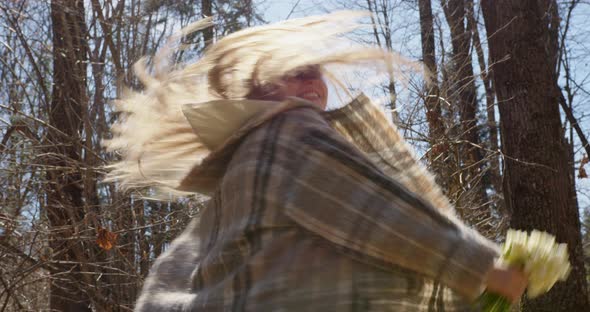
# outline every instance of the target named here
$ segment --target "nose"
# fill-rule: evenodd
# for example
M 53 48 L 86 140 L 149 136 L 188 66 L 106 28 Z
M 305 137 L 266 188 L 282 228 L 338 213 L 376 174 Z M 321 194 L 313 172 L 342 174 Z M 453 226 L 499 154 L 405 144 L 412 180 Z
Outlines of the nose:
M 310 78 L 306 79 L 303 79 L 302 81 L 303 83 L 308 85 L 317 83 L 319 79 L 315 78 Z

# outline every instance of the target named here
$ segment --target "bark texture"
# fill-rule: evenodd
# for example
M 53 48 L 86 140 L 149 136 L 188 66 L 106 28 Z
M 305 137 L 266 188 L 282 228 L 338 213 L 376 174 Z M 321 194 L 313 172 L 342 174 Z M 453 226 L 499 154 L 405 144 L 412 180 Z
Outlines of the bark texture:
M 83 109 L 87 103 L 86 82 L 87 51 L 84 2 L 80 0 L 71 1 L 53 0 L 51 4 L 51 20 L 53 28 L 53 88 L 49 114 L 49 124 L 53 127 L 48 130 L 47 138 L 49 142 L 45 162 L 47 166 L 46 213 L 50 226 L 50 245 L 53 254 L 52 259 L 59 269 L 51 275 L 50 298 L 50 310 L 55 311 L 91 311 L 89 298 L 79 283 L 85 279 L 80 273 L 82 265 L 79 261 L 84 253 L 83 242 L 71 239 L 80 236 L 79 228 L 84 217 L 84 182 L 79 169 L 82 159 L 82 147 L 81 133 Z
M 469 4 L 464 0 L 442 0 L 442 5 L 451 34 L 452 54 L 452 63 L 454 71 L 450 78 L 452 82 L 452 87 L 450 91 L 459 106 L 459 117 L 461 125 L 461 147 L 463 184 L 461 188 L 467 191 L 457 203 L 459 209 L 479 207 L 488 201 L 483 183 L 482 160 L 482 154 L 479 147 L 480 143 L 477 119 L 478 104 L 473 67 L 471 45 L 472 34 L 467 25 L 467 8 Z
M 212 1 L 210 0 L 201 0 L 201 13 L 204 17 L 208 17 L 212 16 Z M 203 34 L 205 43 L 205 46 L 209 46 L 212 42 L 214 37 L 213 29 L 214 28 L 210 27 L 203 30 Z
M 590 311 L 582 249 L 579 214 L 572 186 L 571 166 L 568 148 L 564 139 L 559 110 L 559 93 L 551 49 L 546 46 L 553 40 L 552 27 L 548 22 L 546 8 L 540 0 L 483 0 L 482 6 L 489 42 L 489 46 L 500 115 L 503 152 L 505 156 L 504 192 L 507 205 L 512 212 L 511 227 L 526 230 L 539 229 L 556 235 L 558 240 L 568 244 L 573 271 L 566 282 L 557 284 L 551 292 L 535 300 L 523 300 L 523 311 Z
M 438 183 L 446 191 L 449 187 L 450 172 L 446 163 L 448 147 L 448 142 L 445 132 L 445 126 L 442 119 L 440 93 L 437 76 L 438 72 L 436 60 L 432 6 L 430 0 L 418 0 L 419 10 L 421 38 L 422 58 L 428 77 L 425 84 L 425 101 L 426 115 L 428 123 L 430 144 L 432 147 L 428 154 L 428 158 L 430 165 L 430 169 L 434 172 Z

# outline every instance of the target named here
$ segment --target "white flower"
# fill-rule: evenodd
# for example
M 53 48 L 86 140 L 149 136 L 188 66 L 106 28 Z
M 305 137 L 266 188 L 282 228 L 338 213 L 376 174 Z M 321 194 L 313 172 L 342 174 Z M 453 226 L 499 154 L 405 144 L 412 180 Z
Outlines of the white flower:
M 522 267 L 529 280 L 527 294 L 529 298 L 533 298 L 549 291 L 552 286 L 558 281 L 564 281 L 571 270 L 567 248 L 567 244 L 557 244 L 554 236 L 547 233 L 535 230 L 529 235 L 523 231 L 509 230 L 504 244 L 502 260 L 511 266 Z
M 524 266 L 525 262 L 529 257 L 528 244 L 527 245 L 528 237 L 527 233 L 522 231 L 518 231 L 510 229 L 507 234 L 506 239 L 503 250 L 503 255 L 502 260 L 512 266 Z

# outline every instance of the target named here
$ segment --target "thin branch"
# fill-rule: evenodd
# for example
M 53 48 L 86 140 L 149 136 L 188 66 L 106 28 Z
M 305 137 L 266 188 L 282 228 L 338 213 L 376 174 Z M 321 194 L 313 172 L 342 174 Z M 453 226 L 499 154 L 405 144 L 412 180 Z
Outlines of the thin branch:
M 289 19 L 294 12 L 296 8 L 299 4 L 301 0 L 297 0 L 297 1 L 291 9 L 288 15 L 287 15 L 285 19 Z
M 43 101 L 47 109 L 49 104 L 50 94 L 46 85 L 45 79 L 34 57 L 31 49 L 18 23 L 14 21 L 12 15 L 4 5 L 0 5 L 0 9 L 5 13 L 9 22 L 11 26 L 16 32 L 18 38 L 22 45 L 25 50 L 27 56 L 39 80 L 39 84 L 43 93 Z
M 587 155 L 590 155 L 590 145 L 587 139 L 578 122 L 569 106 L 568 107 L 567 102 L 558 86 L 558 99 L 559 103 L 572 127 L 574 127 L 575 131 L 578 136 Z

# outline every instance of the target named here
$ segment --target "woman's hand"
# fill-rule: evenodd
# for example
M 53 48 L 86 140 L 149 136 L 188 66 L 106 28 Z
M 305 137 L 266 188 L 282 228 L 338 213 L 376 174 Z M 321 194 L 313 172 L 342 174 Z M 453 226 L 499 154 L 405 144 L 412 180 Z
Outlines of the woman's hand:
M 528 283 L 526 275 L 520 269 L 505 267 L 496 264 L 490 271 L 487 276 L 486 282 L 487 290 L 490 292 L 503 296 L 513 303 L 519 300 L 526 288 Z

